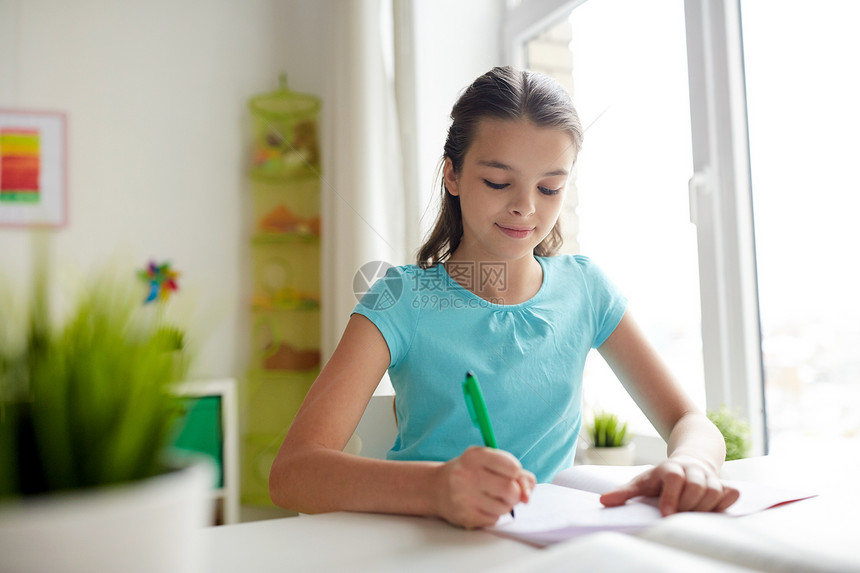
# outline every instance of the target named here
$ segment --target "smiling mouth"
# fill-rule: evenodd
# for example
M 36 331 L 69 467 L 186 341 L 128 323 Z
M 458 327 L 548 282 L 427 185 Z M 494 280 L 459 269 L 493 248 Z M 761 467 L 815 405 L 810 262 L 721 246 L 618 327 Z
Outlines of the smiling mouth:
M 501 225 L 497 223 L 496 226 L 504 233 L 510 237 L 517 239 L 522 239 L 528 237 L 534 229 L 534 227 L 509 227 Z

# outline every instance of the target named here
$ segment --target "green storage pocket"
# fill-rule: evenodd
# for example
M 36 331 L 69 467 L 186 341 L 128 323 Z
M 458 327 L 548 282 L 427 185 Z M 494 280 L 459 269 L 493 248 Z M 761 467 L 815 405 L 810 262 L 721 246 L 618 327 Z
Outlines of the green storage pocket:
M 203 454 L 209 456 L 217 466 L 217 487 L 222 488 L 224 483 L 223 468 L 223 438 L 221 400 L 221 396 L 205 396 L 201 397 L 182 397 L 185 407 L 185 413 L 177 422 L 178 432 L 173 444 L 174 449 Z

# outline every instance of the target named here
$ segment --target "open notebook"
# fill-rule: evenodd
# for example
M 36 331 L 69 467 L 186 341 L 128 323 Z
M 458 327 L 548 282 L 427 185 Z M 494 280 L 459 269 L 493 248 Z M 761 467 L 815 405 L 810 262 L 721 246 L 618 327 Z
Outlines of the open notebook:
M 838 553 L 823 551 L 812 541 L 804 543 L 787 543 L 785 537 L 776 532 L 722 515 L 702 513 L 680 513 L 664 519 L 636 536 L 606 531 L 560 543 L 496 569 L 494 573 L 566 573 L 573 570 L 606 573 L 689 573 L 860 573 L 860 557 L 851 554 L 850 548 Z
M 620 507 L 606 508 L 599 501 L 600 495 L 622 485 L 652 466 L 597 466 L 583 465 L 561 471 L 551 484 L 537 484 L 528 504 L 520 504 L 515 507 L 516 518 L 504 515 L 488 531 L 540 546 L 545 546 L 585 534 L 603 531 L 635 532 L 656 524 L 662 517 L 656 505 L 656 498 L 637 498 Z M 812 497 L 817 494 L 782 489 L 751 482 L 723 480 L 728 484 L 738 489 L 740 494 L 739 500 L 724 512 L 731 516 L 747 515 L 786 503 Z

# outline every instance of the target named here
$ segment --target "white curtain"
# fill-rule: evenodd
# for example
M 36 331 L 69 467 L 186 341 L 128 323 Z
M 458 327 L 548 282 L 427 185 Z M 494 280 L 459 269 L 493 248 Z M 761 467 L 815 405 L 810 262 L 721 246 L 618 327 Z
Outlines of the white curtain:
M 352 280 L 360 266 L 373 261 L 385 261 L 394 265 L 409 263 L 413 255 L 406 246 L 405 227 L 407 218 L 393 77 L 391 50 L 392 32 L 391 3 L 380 0 L 332 0 L 329 52 L 330 67 L 322 111 L 323 130 L 322 217 L 323 232 L 322 259 L 323 310 L 322 341 L 323 360 L 327 360 L 333 352 L 356 301 Z

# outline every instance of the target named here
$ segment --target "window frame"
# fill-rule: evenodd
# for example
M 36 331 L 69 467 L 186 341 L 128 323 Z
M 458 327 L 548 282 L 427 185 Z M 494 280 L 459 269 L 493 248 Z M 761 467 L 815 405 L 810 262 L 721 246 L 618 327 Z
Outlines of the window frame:
M 694 173 L 690 181 L 691 220 L 696 224 L 699 247 L 700 289 L 707 407 L 711 409 L 727 406 L 750 424 L 752 444 L 751 456 L 767 453 L 761 337 L 755 251 L 749 145 L 740 9 L 738 0 L 685 0 Z
M 584 4 L 587 0 L 524 0 L 514 5 L 508 0 L 508 7 L 502 18 L 501 44 L 502 52 L 501 56 L 504 63 L 519 68 L 525 67 L 526 61 L 524 48 L 526 41 L 538 34 L 541 29 L 571 13 L 579 5 Z

